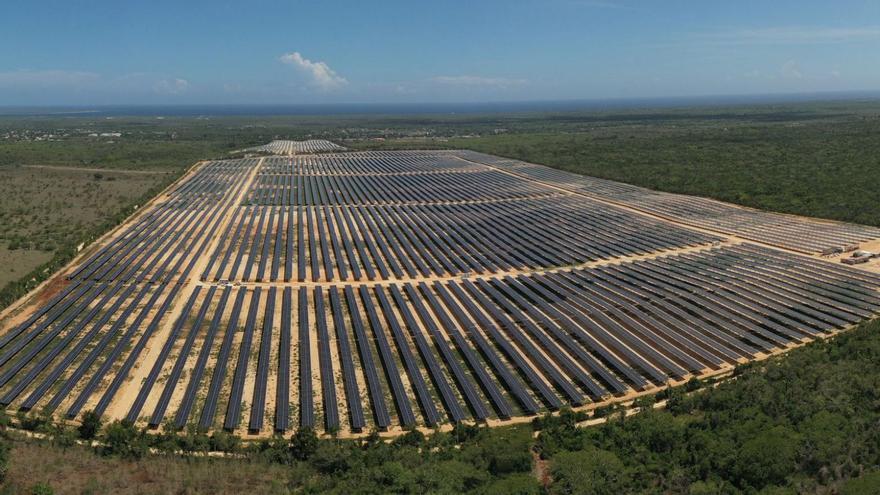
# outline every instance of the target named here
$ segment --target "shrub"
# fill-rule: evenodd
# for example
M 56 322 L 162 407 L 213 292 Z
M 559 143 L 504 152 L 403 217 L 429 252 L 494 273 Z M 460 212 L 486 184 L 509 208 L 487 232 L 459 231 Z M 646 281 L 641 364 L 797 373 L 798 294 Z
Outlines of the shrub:
M 101 454 L 118 456 L 127 459 L 140 459 L 149 452 L 149 443 L 145 432 L 136 428 L 132 423 L 126 420 L 121 421 L 115 421 L 107 426 L 102 438 L 104 444 L 101 450 Z
M 93 411 L 88 411 L 84 413 L 81 424 L 78 428 L 79 437 L 84 440 L 91 440 L 95 438 L 100 431 L 102 424 L 102 420 L 100 415 Z
M 314 454 L 317 450 L 319 441 L 315 433 L 311 428 L 303 427 L 298 430 L 291 438 L 289 448 L 290 453 L 293 458 L 297 460 L 306 460 Z
M 425 436 L 420 431 L 416 430 L 412 430 L 398 437 L 394 441 L 395 444 L 400 445 L 404 445 L 416 447 L 423 445 L 425 441 Z
M 54 491 L 51 486 L 47 483 L 40 482 L 36 484 L 32 487 L 30 491 L 31 495 L 53 495 Z
M 794 433 L 789 429 L 783 426 L 777 426 L 743 443 L 734 470 L 736 481 L 742 486 L 750 486 L 760 488 L 769 485 L 777 485 L 784 482 L 786 476 L 796 470 L 799 447 L 799 443 Z
M 482 492 L 486 495 L 540 495 L 543 491 L 537 480 L 531 474 L 515 474 L 510 476 L 500 479 L 488 484 Z
M 554 457 L 552 464 L 552 471 L 554 482 L 552 493 L 569 494 L 615 495 L 627 493 L 628 483 L 628 477 L 625 466 L 613 452 L 592 448 L 587 450 L 572 452 L 563 452 Z
M 333 475 L 347 472 L 354 468 L 358 463 L 356 453 L 353 449 L 349 448 L 347 444 L 334 441 L 321 441 L 317 449 L 308 461 L 319 473 L 327 475 Z
M 222 430 L 218 430 L 212 434 L 209 440 L 210 450 L 224 452 L 233 453 L 238 451 L 241 444 L 241 440 L 238 436 Z
M 853 479 L 847 482 L 840 491 L 841 495 L 874 495 L 880 492 L 880 471 L 875 471 L 859 478 Z
M 70 447 L 76 444 L 77 435 L 74 429 L 59 423 L 60 424 L 55 424 L 50 428 L 49 435 L 53 444 L 65 450 Z
M 0 438 L 0 484 L 4 483 L 8 468 L 10 448 L 8 443 L 5 439 Z
M 498 476 L 512 473 L 527 472 L 531 469 L 532 460 L 531 455 L 528 450 L 511 449 L 497 451 L 490 455 L 489 460 L 489 471 L 494 475 Z

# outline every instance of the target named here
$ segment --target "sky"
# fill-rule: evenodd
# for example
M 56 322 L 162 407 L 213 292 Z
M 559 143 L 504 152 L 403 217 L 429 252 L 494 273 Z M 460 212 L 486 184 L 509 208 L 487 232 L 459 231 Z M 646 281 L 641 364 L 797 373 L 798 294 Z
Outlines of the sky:
M 861 91 L 880 91 L 880 0 L 722 0 L 486 0 L 288 1 L 46 0 L 38 2 L 4 2 L 0 24 L 0 105 L 208 104 L 260 104 L 470 102 L 640 98 Z

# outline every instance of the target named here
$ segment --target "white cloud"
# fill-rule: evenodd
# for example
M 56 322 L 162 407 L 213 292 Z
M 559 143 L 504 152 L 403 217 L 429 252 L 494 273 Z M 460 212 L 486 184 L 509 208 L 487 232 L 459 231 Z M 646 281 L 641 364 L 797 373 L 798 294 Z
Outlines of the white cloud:
M 705 42 L 726 45 L 745 45 L 786 44 L 790 45 L 803 44 L 824 44 L 876 40 L 880 39 L 880 26 L 832 28 L 816 27 L 781 26 L 775 27 L 752 29 L 743 29 L 711 33 L 704 33 L 697 36 Z
M 322 90 L 330 90 L 337 89 L 349 83 L 345 78 L 339 75 L 324 62 L 320 61 L 315 62 L 305 58 L 298 52 L 286 53 L 279 58 L 281 62 L 295 66 L 301 72 L 308 76 L 312 85 Z
M 187 80 L 178 78 L 172 79 L 165 79 L 157 81 L 154 85 L 153 88 L 156 93 L 168 95 L 178 95 L 186 92 L 190 85 Z
M 794 79 L 803 79 L 803 74 L 797 62 L 793 60 L 789 60 L 782 65 L 781 69 L 781 73 L 784 77 Z
M 487 77 L 468 75 L 459 75 L 457 76 L 437 76 L 430 79 L 433 82 L 445 85 L 465 87 L 490 87 L 503 89 L 514 86 L 519 86 L 527 84 L 527 80 L 523 79 L 517 79 L 493 77 Z

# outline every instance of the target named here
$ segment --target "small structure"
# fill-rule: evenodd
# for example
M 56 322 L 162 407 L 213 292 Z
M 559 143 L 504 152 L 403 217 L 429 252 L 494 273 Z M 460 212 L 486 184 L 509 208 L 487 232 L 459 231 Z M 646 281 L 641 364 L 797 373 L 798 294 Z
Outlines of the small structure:
M 874 258 L 880 257 L 880 254 L 874 253 L 867 251 L 858 250 L 853 252 L 851 256 L 846 258 L 840 259 L 843 264 L 853 265 L 865 263 Z

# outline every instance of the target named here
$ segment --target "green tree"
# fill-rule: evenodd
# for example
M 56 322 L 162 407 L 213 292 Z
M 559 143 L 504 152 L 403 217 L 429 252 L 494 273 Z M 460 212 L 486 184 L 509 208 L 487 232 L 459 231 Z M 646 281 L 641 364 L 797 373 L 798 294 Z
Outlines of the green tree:
M 590 448 L 585 450 L 573 452 L 563 452 L 555 456 L 552 461 L 551 470 L 553 481 L 551 492 L 555 494 L 590 495 L 619 495 L 626 492 L 628 488 L 628 474 L 625 466 L 614 453 L 594 448 Z
M 81 424 L 78 428 L 79 437 L 84 440 L 91 440 L 95 438 L 100 431 L 102 424 L 101 416 L 95 412 L 91 410 L 84 413 Z
M 240 448 L 241 444 L 241 440 L 238 436 L 222 430 L 218 430 L 212 434 L 209 440 L 210 446 L 210 450 L 231 453 L 237 452 Z
M 52 425 L 49 434 L 50 438 L 53 445 L 60 447 L 64 450 L 68 449 L 76 444 L 77 435 L 74 429 L 61 423 Z
M 540 495 L 543 491 L 539 483 L 531 474 L 519 473 L 508 476 L 489 483 L 482 491 L 485 495 Z
M 736 463 L 732 469 L 734 477 L 733 481 L 741 486 L 749 486 L 759 489 L 767 485 L 778 485 L 784 483 L 786 477 L 797 469 L 797 456 L 800 445 L 795 433 L 784 426 L 776 426 L 744 442 L 736 458 Z
M 311 428 L 303 427 L 298 430 L 291 438 L 289 448 L 290 453 L 293 458 L 297 460 L 306 460 L 314 454 L 317 450 L 319 441 L 315 433 Z
M 100 451 L 105 455 L 113 455 L 128 459 L 139 459 L 148 453 L 149 447 L 145 432 L 136 428 L 133 423 L 126 420 L 114 421 L 107 426 L 101 439 L 104 445 Z

